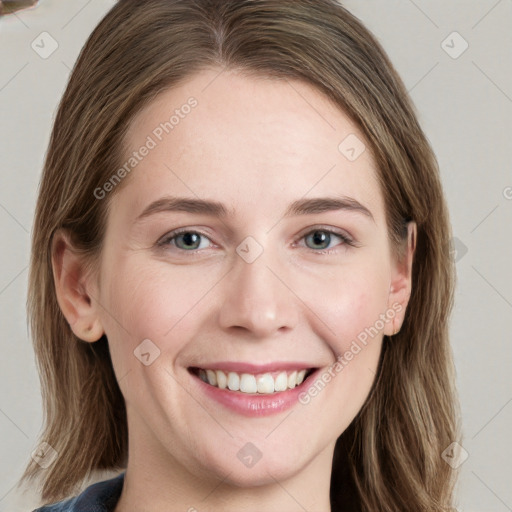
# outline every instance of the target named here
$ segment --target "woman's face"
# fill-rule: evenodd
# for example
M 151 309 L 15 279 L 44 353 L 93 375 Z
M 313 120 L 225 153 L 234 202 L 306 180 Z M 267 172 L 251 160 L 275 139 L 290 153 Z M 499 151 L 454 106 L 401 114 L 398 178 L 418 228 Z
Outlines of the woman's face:
M 303 83 L 254 78 L 215 69 L 201 72 L 183 84 L 163 93 L 133 119 L 126 141 L 129 174 L 112 199 L 96 292 L 97 314 L 109 342 L 115 372 L 127 405 L 131 458 L 153 470 L 178 467 L 198 477 L 224 479 L 237 485 L 259 485 L 288 477 L 308 467 L 330 467 L 335 441 L 363 406 L 376 375 L 383 335 L 400 326 L 406 304 L 407 276 L 393 260 L 387 234 L 383 199 L 370 151 L 364 148 L 362 135 L 348 117 L 318 91 Z M 315 373 L 298 386 L 296 376 L 313 368 Z M 216 386 L 203 381 L 205 375 L 217 380 Z

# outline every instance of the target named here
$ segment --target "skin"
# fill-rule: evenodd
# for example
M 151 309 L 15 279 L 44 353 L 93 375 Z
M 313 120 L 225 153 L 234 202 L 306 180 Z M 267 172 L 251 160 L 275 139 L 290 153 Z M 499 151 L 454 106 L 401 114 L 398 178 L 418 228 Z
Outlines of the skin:
M 411 222 L 404 260 L 395 261 L 387 234 L 383 195 L 378 184 L 375 165 L 368 149 L 354 161 L 349 161 L 337 148 L 350 133 L 365 141 L 351 120 L 322 94 L 307 84 L 249 77 L 237 72 L 212 69 L 200 72 L 179 86 L 164 92 L 133 119 L 126 140 L 129 155 L 146 141 L 147 136 L 193 95 L 199 103 L 133 170 L 113 195 L 99 269 L 89 274 L 64 233 L 59 232 L 52 243 L 55 281 L 59 305 L 78 338 L 91 343 L 107 333 L 115 372 L 127 406 L 129 433 L 129 456 L 125 485 L 115 512 L 166 511 L 330 511 L 329 490 L 332 458 L 336 439 L 349 425 L 366 400 L 375 377 L 384 334 L 391 335 L 401 325 L 410 294 L 416 227 Z M 364 329 L 371 326 L 394 305 L 403 308 L 306 406 L 298 403 L 288 411 L 259 418 L 247 418 L 213 402 L 199 392 L 186 368 L 223 360 L 242 362 L 305 361 L 327 370 Z M 185 212 L 162 212 L 135 221 L 146 206 L 165 195 L 218 200 L 235 213 L 224 218 Z M 340 210 L 283 218 L 287 205 L 298 199 L 337 195 L 353 198 L 370 210 L 374 219 L 357 211 Z M 200 248 L 192 248 L 182 239 L 158 248 L 157 242 L 176 228 L 203 231 Z M 134 350 L 146 338 L 159 348 L 161 354 L 147 367 L 134 356 Z M 250 235 L 263 247 L 263 253 L 249 264 L 235 250 Z M 347 245 L 335 235 L 322 244 L 307 235 L 319 228 L 331 228 L 352 237 L 356 246 Z M 254 443 L 263 457 L 250 469 L 237 458 L 237 453 L 247 442 Z

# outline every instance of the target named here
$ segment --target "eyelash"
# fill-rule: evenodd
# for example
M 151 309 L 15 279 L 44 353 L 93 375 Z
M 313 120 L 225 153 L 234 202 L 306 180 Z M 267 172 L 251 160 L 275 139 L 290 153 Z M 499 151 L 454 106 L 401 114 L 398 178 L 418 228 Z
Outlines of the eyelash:
M 356 247 L 356 243 L 345 234 L 330 228 L 316 227 L 307 232 L 298 239 L 299 241 L 316 232 L 321 232 L 336 236 L 342 240 L 342 244 L 338 244 L 341 246 L 347 246 Z M 157 243 L 158 246 L 163 248 L 168 245 L 180 235 L 187 233 L 191 233 L 200 235 L 210 240 L 208 235 L 198 230 L 192 230 L 188 228 L 181 228 L 168 233 L 164 238 Z M 320 250 L 311 249 L 306 247 L 311 252 L 317 254 L 331 254 L 336 251 L 336 246 L 335 248 Z M 175 247 L 182 252 L 197 253 L 198 249 L 185 250 Z

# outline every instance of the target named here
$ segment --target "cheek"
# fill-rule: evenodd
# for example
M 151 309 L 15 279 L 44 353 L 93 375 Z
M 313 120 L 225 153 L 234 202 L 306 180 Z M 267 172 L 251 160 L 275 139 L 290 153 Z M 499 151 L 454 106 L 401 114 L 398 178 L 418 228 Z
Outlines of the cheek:
M 332 426 L 341 433 L 358 413 L 367 398 L 375 378 L 382 347 L 384 323 L 391 316 L 386 314 L 387 308 L 388 288 L 385 272 L 380 273 L 360 272 L 353 270 L 341 276 L 338 286 L 330 285 L 328 290 L 311 297 L 311 303 L 318 305 L 314 313 L 310 314 L 310 325 L 317 325 L 317 334 L 323 338 L 332 352 L 332 363 L 318 378 L 321 382 L 314 384 L 313 388 L 304 399 L 305 403 L 316 400 L 315 396 L 323 394 L 324 387 L 329 389 L 324 397 L 319 399 L 318 406 L 329 403 L 332 408 Z
M 141 258 L 133 257 L 118 261 L 116 267 L 111 269 L 108 291 L 104 299 L 112 315 L 106 315 L 107 325 L 117 341 L 122 342 L 124 351 L 130 353 L 145 339 L 151 339 L 162 352 L 178 352 L 182 346 L 186 344 L 187 336 L 185 331 L 190 322 L 190 316 L 200 310 L 201 302 L 216 282 L 215 277 L 207 272 L 186 272 L 183 267 L 177 266 L 172 269 L 168 266 L 159 264 L 149 264 Z M 131 351 L 126 351 L 126 343 L 130 344 Z
M 365 338 L 377 338 L 376 330 L 381 332 L 384 327 L 382 317 L 386 315 L 388 305 L 389 287 L 388 275 L 385 264 L 376 262 L 356 266 L 344 267 L 340 266 L 336 271 L 329 274 L 329 278 L 315 281 L 316 286 L 312 286 L 312 282 L 303 287 L 302 296 L 308 297 L 307 304 L 310 305 L 311 323 L 316 315 L 315 325 L 322 325 L 321 334 L 326 340 L 330 340 L 330 346 L 338 355 L 350 349 L 352 340 L 360 340 L 364 342 Z
M 171 365 L 193 336 L 193 326 L 190 320 L 200 305 L 201 299 L 213 285 L 212 279 L 198 277 L 184 281 L 183 268 L 177 267 L 171 271 L 156 264 L 150 265 L 141 258 L 132 257 L 124 260 L 118 259 L 115 267 L 110 268 L 109 281 L 105 288 L 103 297 L 105 308 L 103 318 L 114 368 L 121 389 L 127 403 L 137 403 L 136 409 L 156 411 L 157 405 L 146 398 L 161 396 L 161 400 L 172 399 L 165 390 L 170 378 L 158 368 Z M 168 410 L 177 410 L 175 403 Z

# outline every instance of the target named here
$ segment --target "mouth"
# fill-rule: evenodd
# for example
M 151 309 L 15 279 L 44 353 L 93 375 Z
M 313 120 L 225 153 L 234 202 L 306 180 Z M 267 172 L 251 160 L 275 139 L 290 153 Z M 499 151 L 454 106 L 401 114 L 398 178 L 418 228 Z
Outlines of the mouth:
M 240 394 L 257 395 L 275 395 L 295 388 L 303 384 L 318 368 L 304 368 L 289 370 L 283 370 L 261 373 L 254 373 L 227 371 L 211 368 L 188 367 L 188 371 L 193 375 L 212 387 Z

